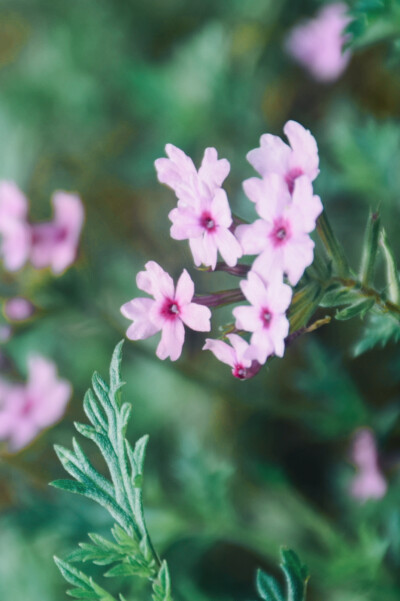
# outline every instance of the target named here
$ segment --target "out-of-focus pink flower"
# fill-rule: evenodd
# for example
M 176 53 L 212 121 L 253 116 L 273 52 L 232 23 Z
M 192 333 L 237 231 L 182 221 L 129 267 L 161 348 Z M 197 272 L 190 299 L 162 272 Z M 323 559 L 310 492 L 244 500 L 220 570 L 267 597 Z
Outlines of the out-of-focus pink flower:
M 209 350 L 214 354 L 217 359 L 231 367 L 233 376 L 239 379 L 246 379 L 253 360 L 251 356 L 251 347 L 242 337 L 236 334 L 228 334 L 227 337 L 230 343 L 230 345 L 220 340 L 210 339 L 206 339 L 203 350 Z
M 182 150 L 171 144 L 166 144 L 166 153 L 169 158 L 160 158 L 155 161 L 155 165 L 159 181 L 167 185 L 174 190 L 179 201 L 185 205 L 195 203 L 202 197 L 210 197 L 219 189 L 230 171 L 230 165 L 227 159 L 218 159 L 218 155 L 215 148 L 206 148 L 201 166 L 197 171 L 192 159 L 185 154 Z
M 76 257 L 80 234 L 84 219 L 84 211 L 81 199 L 77 196 L 60 190 L 54 194 L 52 198 L 54 213 L 53 221 L 45 223 L 33 224 L 32 229 L 32 240 L 30 254 L 30 259 L 34 267 L 39 268 L 50 267 L 55 274 L 60 273 L 72 264 Z
M 270 174 L 262 180 L 256 178 L 245 181 L 245 190 L 250 199 L 256 203 L 256 210 L 262 219 L 256 220 L 253 224 L 237 226 L 235 233 L 241 244 L 245 254 L 254 255 L 259 255 L 253 264 L 252 269 L 266 279 L 272 268 L 287 276 L 292 285 L 296 285 L 307 267 L 312 263 L 314 243 L 308 234 L 315 228 L 316 219 L 323 209 L 319 196 L 313 195 L 312 185 L 307 176 L 301 176 L 295 180 L 292 197 L 283 179 L 278 174 Z
M 7 270 L 14 271 L 22 267 L 28 258 L 30 247 L 31 236 L 30 227 L 27 221 L 27 217 L 28 205 L 27 200 L 14 182 L 4 180 L 0 182 L 0 225 L 1 245 L 0 252 Z
M 365 501 L 372 498 L 377 499 L 381 498 L 386 494 L 387 488 L 387 483 L 380 470 L 378 462 L 378 458 L 375 438 L 371 430 L 364 428 L 356 433 L 352 445 L 351 458 L 358 469 L 358 473 L 354 477 L 350 486 L 350 492 L 352 496 L 362 501 Z
M 210 331 L 210 324 L 211 312 L 209 308 L 192 302 L 194 291 L 194 284 L 187 271 L 183 271 L 178 281 L 175 289 L 173 279 L 156 262 L 151 261 L 145 264 L 146 271 L 139 272 L 136 279 L 138 288 L 153 296 L 155 300 L 148 298 L 136 298 L 124 304 L 121 308 L 122 314 L 134 323 L 127 329 L 127 337 L 133 340 L 145 339 L 161 331 L 161 339 L 156 352 L 157 356 L 162 359 L 169 357 L 173 361 L 177 360 L 181 354 L 185 335 L 184 324 L 195 331 Z
M 316 178 L 319 172 L 319 162 L 317 142 L 310 132 L 297 122 L 288 120 L 284 127 L 284 132 L 289 141 L 290 147 L 280 137 L 270 134 L 263 134 L 260 139 L 260 147 L 252 150 L 247 155 L 247 159 L 257 172 L 263 177 L 273 173 L 279 174 L 285 181 L 291 194 L 293 192 L 295 180 L 302 175 L 306 175 L 312 182 Z M 251 185 L 255 178 L 244 181 L 244 187 Z
M 2 381 L 0 383 L 0 439 L 8 441 L 10 450 L 16 451 L 24 447 L 35 438 L 40 431 L 54 423 L 62 417 L 67 403 L 71 395 L 71 385 L 66 381 L 58 378 L 54 363 L 39 355 L 33 355 L 28 362 L 28 380 L 26 384 L 12 384 Z
M 14 321 L 23 321 L 31 317 L 34 312 L 34 307 L 31 302 L 27 299 L 22 297 L 15 297 L 7 300 L 4 304 L 4 311 L 5 315 L 9 320 Z
M 247 279 L 240 282 L 241 290 L 252 306 L 240 306 L 233 309 L 233 315 L 236 317 L 236 329 L 252 332 L 251 341 L 251 347 L 245 355 L 256 359 L 259 363 L 264 364 L 268 356 L 272 354 L 282 357 L 284 353 L 284 341 L 289 331 L 289 323 L 285 315 L 286 310 L 291 302 L 292 290 L 289 286 L 283 283 L 280 272 L 271 271 L 267 285 L 256 272 L 250 271 Z
M 343 51 L 343 46 L 347 37 L 344 33 L 344 29 L 351 20 L 347 14 L 348 6 L 341 2 L 323 6 L 314 19 L 307 20 L 292 29 L 285 42 L 286 49 L 293 58 L 310 72 L 314 79 L 325 82 L 335 81 L 345 70 L 352 54 L 347 50 Z
M 179 206 L 169 213 L 169 217 L 172 222 L 171 231 L 171 237 L 178 240 L 188 239 L 195 263 L 198 266 L 202 264 L 216 268 L 218 250 L 228 266 L 235 266 L 239 257 L 242 256 L 242 250 L 238 241 L 229 229 L 232 223 L 232 218 L 228 200 L 224 190 L 219 187 L 212 196 L 202 196 L 193 205 Z

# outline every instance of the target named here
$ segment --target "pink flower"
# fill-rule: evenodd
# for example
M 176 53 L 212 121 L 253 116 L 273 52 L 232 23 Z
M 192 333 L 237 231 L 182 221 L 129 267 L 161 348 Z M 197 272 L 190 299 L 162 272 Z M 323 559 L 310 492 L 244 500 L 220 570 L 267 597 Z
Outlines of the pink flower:
M 52 200 L 54 211 L 54 221 L 32 225 L 32 238 L 30 256 L 32 264 L 37 268 L 50 267 L 55 274 L 60 273 L 72 264 L 76 257 L 80 234 L 84 219 L 84 212 L 81 199 L 77 196 L 60 190 L 53 195 Z
M 267 285 L 256 272 L 250 271 L 247 279 L 240 282 L 241 290 L 252 306 L 241 306 L 234 308 L 233 313 L 236 319 L 236 329 L 252 332 L 251 341 L 251 356 L 249 351 L 244 355 L 256 358 L 262 365 L 271 354 L 282 357 L 284 353 L 284 341 L 289 331 L 289 323 L 285 315 L 286 310 L 291 303 L 292 291 L 290 287 L 282 282 L 280 274 L 272 271 Z
M 218 250 L 227 264 L 232 267 L 236 265 L 238 259 L 242 254 L 241 246 L 235 237 L 229 229 L 232 223 L 232 218 L 228 200 L 224 189 L 218 188 L 213 195 L 199 197 L 193 205 L 179 206 L 169 213 L 169 217 L 173 224 L 171 228 L 171 237 L 178 240 L 188 239 L 195 263 L 198 266 L 202 264 L 216 268 Z
M 313 194 L 312 185 L 309 179 L 305 175 L 295 179 L 292 197 L 283 179 L 278 174 L 271 174 L 263 179 L 254 178 L 243 183 L 246 193 L 251 200 L 256 203 L 256 209 L 261 218 L 252 224 L 238 226 L 235 233 L 243 248 L 244 254 L 259 255 L 253 264 L 252 269 L 266 279 L 272 267 L 276 270 L 286 274 L 291 284 L 296 285 L 306 268 L 312 263 L 314 243 L 308 234 L 315 228 L 316 219 L 323 209 L 320 198 Z
M 33 355 L 28 362 L 28 380 L 26 384 L 12 384 L 2 381 L 0 383 L 0 438 L 8 441 L 10 449 L 14 451 L 21 449 L 34 439 L 41 430 L 56 422 L 62 417 L 67 403 L 71 395 L 71 387 L 68 382 L 57 377 L 55 364 L 39 355 Z
M 343 51 L 343 46 L 348 36 L 344 35 L 344 29 L 351 20 L 347 15 L 348 8 L 346 4 L 339 2 L 323 6 L 314 19 L 307 20 L 292 29 L 286 41 L 286 49 L 293 58 L 309 71 L 316 80 L 327 82 L 335 81 L 343 72 L 346 68 L 351 56 L 349 50 Z
M 206 148 L 201 166 L 197 172 L 194 162 L 181 150 L 172 144 L 166 144 L 166 152 L 169 158 L 160 158 L 155 161 L 155 165 L 159 181 L 171 187 L 175 192 L 179 200 L 185 204 L 193 204 L 202 196 L 210 197 L 219 189 L 230 171 L 230 163 L 225 159 L 218 159 L 218 155 L 215 148 Z
M 202 350 L 210 350 L 215 356 L 219 360 L 231 367 L 233 376 L 239 379 L 246 379 L 250 368 L 253 362 L 251 355 L 250 346 L 242 337 L 235 334 L 228 334 L 227 337 L 230 343 L 230 345 L 221 340 L 207 339 L 206 340 Z
M 145 339 L 161 331 L 161 340 L 157 348 L 156 354 L 161 360 L 169 357 L 173 361 L 177 360 L 181 355 L 184 339 L 184 324 L 195 331 L 209 331 L 211 314 L 210 308 L 191 302 L 194 294 L 194 284 L 187 271 L 183 270 L 175 289 L 172 278 L 154 260 L 145 264 L 146 271 L 139 272 L 136 279 L 139 288 L 155 298 L 136 298 L 124 304 L 121 308 L 122 314 L 134 323 L 127 329 L 127 337 L 132 340 Z
M 354 438 L 352 446 L 351 458 L 358 469 L 358 473 L 355 475 L 350 487 L 350 491 L 352 496 L 362 501 L 365 501 L 372 498 L 378 499 L 383 497 L 386 493 L 387 489 L 387 484 L 379 468 L 375 437 L 369 429 L 363 428 L 357 432 Z
M 316 178 L 319 172 L 318 166 L 319 162 L 317 145 L 315 139 L 308 130 L 295 121 L 288 121 L 284 127 L 284 132 L 290 143 L 289 147 L 280 137 L 269 134 L 262 135 L 260 139 L 260 147 L 250 151 L 247 155 L 247 159 L 257 172 L 263 177 L 273 173 L 279 174 L 285 181 L 291 194 L 294 187 L 294 181 L 302 175 L 306 175 L 312 181 Z M 253 181 L 251 179 L 244 182 L 245 189 Z
M 22 267 L 26 261 L 28 257 L 30 246 L 30 227 L 27 221 L 28 201 L 13 181 L 0 181 L 0 234 L 2 239 L 0 253 L 3 258 L 4 264 L 7 270 L 14 271 Z
M 7 300 L 4 305 L 4 311 L 5 315 L 9 320 L 14 321 L 23 321 L 31 317 L 34 312 L 34 307 L 30 301 L 22 297 L 15 297 Z

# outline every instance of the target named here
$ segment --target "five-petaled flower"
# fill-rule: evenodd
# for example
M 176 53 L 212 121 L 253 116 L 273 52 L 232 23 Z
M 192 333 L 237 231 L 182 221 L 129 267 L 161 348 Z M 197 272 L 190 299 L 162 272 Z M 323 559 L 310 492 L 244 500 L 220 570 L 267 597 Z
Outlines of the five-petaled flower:
M 250 271 L 246 280 L 241 281 L 240 285 L 244 295 L 251 304 L 250 306 L 241 306 L 234 308 L 233 314 L 236 319 L 236 329 L 252 332 L 251 341 L 251 346 L 245 355 L 255 359 L 263 365 L 269 356 L 273 354 L 283 357 L 285 345 L 284 341 L 289 331 L 289 323 L 285 315 L 287 309 L 291 301 L 292 293 L 290 286 L 284 284 L 278 272 L 271 272 L 267 285 L 256 272 Z
M 256 209 L 261 218 L 250 225 L 240 225 L 236 230 L 236 234 L 242 246 L 244 253 L 250 255 L 259 255 L 253 264 L 252 269 L 266 278 L 272 269 L 287 275 L 291 284 L 296 285 L 306 268 L 312 263 L 314 243 L 308 234 L 315 228 L 316 219 L 323 209 L 320 198 L 313 194 L 311 182 L 306 176 L 302 176 L 295 180 L 292 197 L 284 181 L 276 174 L 271 174 L 263 179 L 248 180 L 245 189 L 248 196 L 256 205 Z
M 195 331 L 210 331 L 210 323 L 211 313 L 209 308 L 198 304 L 192 301 L 194 293 L 194 284 L 187 271 L 183 270 L 175 288 L 172 278 L 154 260 L 145 264 L 146 271 L 139 272 L 136 279 L 137 287 L 155 298 L 136 298 L 124 304 L 121 308 L 122 314 L 134 323 L 127 329 L 127 337 L 133 340 L 145 339 L 161 331 L 161 339 L 156 352 L 157 356 L 162 359 L 169 357 L 173 362 L 180 357 L 185 336 L 184 324 Z

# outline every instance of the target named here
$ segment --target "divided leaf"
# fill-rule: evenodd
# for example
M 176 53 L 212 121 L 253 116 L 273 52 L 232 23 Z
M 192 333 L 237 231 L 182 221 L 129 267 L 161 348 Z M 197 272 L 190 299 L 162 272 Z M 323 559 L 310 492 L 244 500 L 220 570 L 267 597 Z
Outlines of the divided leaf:
M 276 579 L 261 570 L 258 571 L 256 584 L 259 595 L 265 601 L 305 601 L 307 581 L 309 577 L 307 568 L 300 560 L 294 551 L 289 549 L 281 548 L 281 557 L 282 561 L 280 566 L 285 575 L 286 585 L 286 595 L 284 595 L 282 588 Z

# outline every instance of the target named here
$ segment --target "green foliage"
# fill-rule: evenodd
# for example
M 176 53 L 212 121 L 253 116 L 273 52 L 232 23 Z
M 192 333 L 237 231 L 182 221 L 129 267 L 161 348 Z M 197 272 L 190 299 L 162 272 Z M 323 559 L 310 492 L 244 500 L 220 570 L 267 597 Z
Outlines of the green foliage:
M 280 566 L 285 576 L 287 590 L 285 597 L 279 584 L 273 577 L 271 577 L 260 569 L 257 574 L 257 589 L 260 596 L 264 601 L 305 601 L 306 597 L 306 589 L 309 576 L 307 568 L 300 560 L 294 551 L 289 549 L 281 548 L 281 562 Z
M 378 346 L 382 348 L 390 342 L 396 343 L 396 342 L 400 341 L 400 322 L 390 315 L 386 314 L 371 314 L 366 327 L 364 330 L 361 338 L 355 345 L 353 349 L 353 355 L 358 356 L 371 349 Z
M 400 4 L 399 0 L 358 0 L 350 12 L 354 20 L 347 26 L 347 32 L 352 35 L 348 45 L 357 48 L 387 40 L 395 40 L 400 37 Z
M 120 375 L 122 341 L 114 351 L 110 367 L 110 382 L 109 387 L 96 372 L 92 380 L 93 389 L 85 393 L 84 410 L 92 425 L 76 423 L 76 428 L 81 435 L 96 443 L 109 470 L 110 479 L 106 478 L 94 468 L 77 441 L 73 439 L 73 451 L 56 445 L 56 452 L 64 468 L 75 480 L 58 480 L 52 483 L 56 487 L 85 496 L 95 501 L 107 510 L 116 522 L 111 531 L 114 541 L 109 540 L 97 534 L 89 534 L 90 543 L 80 543 L 79 549 L 70 554 L 66 561 L 55 560 L 65 579 L 76 587 L 68 592 L 76 598 L 103 601 L 114 601 L 110 595 L 90 578 L 72 566 L 71 562 L 90 562 L 103 566 L 114 564 L 103 576 L 110 577 L 139 576 L 153 581 L 154 601 L 171 601 L 171 587 L 167 564 L 161 564 L 148 535 L 142 504 L 142 479 L 147 437 L 139 438 L 133 449 L 125 435 L 131 411 L 131 405 L 120 400 L 120 390 L 123 385 Z
M 380 224 L 380 218 L 378 213 L 371 213 L 368 219 L 365 234 L 361 260 L 360 273 L 360 280 L 363 286 L 368 286 L 373 279 L 374 271 L 377 255 L 379 238 L 381 225 Z

